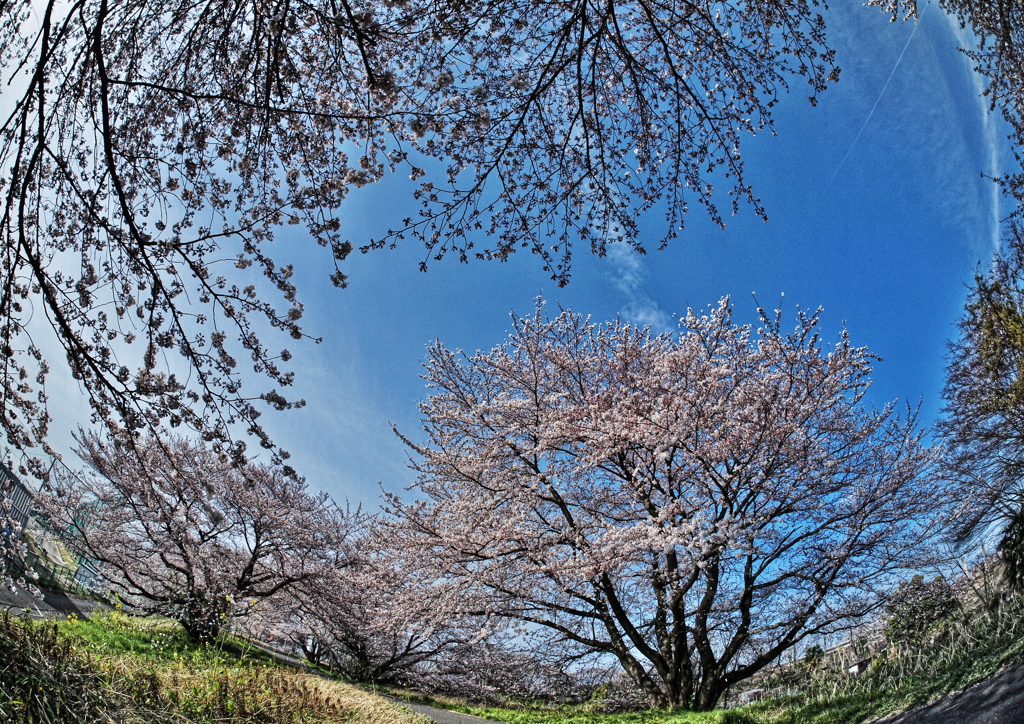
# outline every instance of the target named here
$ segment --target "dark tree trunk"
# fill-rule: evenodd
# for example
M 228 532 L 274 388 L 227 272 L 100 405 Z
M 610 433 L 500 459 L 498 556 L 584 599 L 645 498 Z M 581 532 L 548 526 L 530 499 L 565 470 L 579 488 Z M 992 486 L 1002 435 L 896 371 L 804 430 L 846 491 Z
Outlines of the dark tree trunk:
M 192 619 L 179 621 L 189 638 L 193 641 L 200 643 L 210 643 L 216 640 L 221 629 L 220 621 L 207 619 L 201 620 Z
M 168 613 L 169 617 L 178 621 L 182 626 L 191 640 L 202 643 L 209 643 L 216 640 L 227 618 L 229 607 L 229 602 L 227 598 L 216 594 L 212 596 L 202 593 L 192 593 L 188 599 L 177 606 L 175 610 Z
M 693 709 L 700 711 L 710 711 L 714 709 L 721 698 L 727 687 L 726 683 L 718 678 L 707 682 L 701 686 L 696 695 Z

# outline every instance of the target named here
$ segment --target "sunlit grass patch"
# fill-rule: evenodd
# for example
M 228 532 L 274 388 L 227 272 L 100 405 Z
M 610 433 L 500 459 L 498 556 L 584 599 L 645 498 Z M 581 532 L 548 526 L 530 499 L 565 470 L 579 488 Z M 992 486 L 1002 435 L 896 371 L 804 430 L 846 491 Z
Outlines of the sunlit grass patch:
M 523 702 L 517 706 L 504 707 L 476 705 L 455 697 L 440 695 L 433 696 L 401 690 L 387 690 L 390 695 L 420 703 L 473 715 L 485 719 L 512 724 L 757 724 L 762 721 L 759 715 L 751 715 L 748 708 L 702 712 L 649 710 L 620 713 L 606 713 L 595 709 L 592 704 L 542 706 Z
M 548 710 L 536 709 L 526 709 L 520 710 L 485 707 L 464 707 L 461 711 L 480 717 L 513 724 L 755 724 L 760 721 L 741 710 L 721 710 L 709 712 L 674 712 L 654 710 L 611 714 L 589 711 L 584 708 L 574 708 L 568 707 Z
M 341 682 L 330 681 L 277 664 L 257 650 L 242 651 L 242 643 L 226 637 L 222 646 L 191 643 L 175 623 L 158 619 L 138 619 L 116 611 L 87 620 L 73 619 L 59 624 L 16 619 L 4 613 L 0 621 L 0 721 L 6 724 L 289 724 L 424 724 L 424 719 L 391 702 Z

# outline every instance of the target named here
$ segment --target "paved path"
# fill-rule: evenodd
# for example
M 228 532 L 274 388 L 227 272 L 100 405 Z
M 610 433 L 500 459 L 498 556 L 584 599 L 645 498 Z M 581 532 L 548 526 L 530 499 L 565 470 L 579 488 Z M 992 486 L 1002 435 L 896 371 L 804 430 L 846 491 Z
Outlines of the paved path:
M 467 714 L 437 708 L 425 705 L 387 697 L 395 703 L 405 707 L 416 713 L 429 717 L 439 724 L 498 724 L 489 720 Z
M 882 721 L 886 724 L 1024 724 L 1024 662 L 1012 666 L 964 691 L 931 704 Z
M 8 609 L 15 616 L 27 613 L 30 617 L 38 619 L 45 618 L 65 617 L 73 614 L 85 618 L 93 611 L 99 608 L 110 608 L 100 602 L 68 596 L 61 592 L 42 588 L 43 598 L 41 599 L 19 588 L 16 592 L 12 592 L 8 589 L 0 587 L 0 609 Z

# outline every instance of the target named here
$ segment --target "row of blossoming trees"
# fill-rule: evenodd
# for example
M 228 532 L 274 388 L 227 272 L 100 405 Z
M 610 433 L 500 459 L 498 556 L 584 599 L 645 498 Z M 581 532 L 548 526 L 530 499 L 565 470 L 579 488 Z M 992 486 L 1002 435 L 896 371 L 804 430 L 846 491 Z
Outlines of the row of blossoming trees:
M 261 607 L 304 623 L 310 656 L 326 646 L 368 677 L 397 676 L 449 654 L 448 670 L 473 671 L 475 655 L 508 623 L 519 645 L 533 635 L 541 651 L 615 660 L 655 704 L 710 707 L 725 688 L 808 637 L 870 610 L 898 568 L 914 564 L 945 501 L 909 418 L 863 406 L 870 356 L 845 342 L 825 350 L 807 317 L 790 333 L 770 318 L 759 331 L 733 326 L 725 309 L 684 320 L 679 339 L 656 338 L 623 325 L 594 327 L 571 315 L 523 320 L 505 347 L 465 359 L 436 348 L 427 373 L 437 392 L 424 406 L 428 443 L 417 448 L 420 477 L 414 502 L 392 499 L 380 517 L 343 512 L 305 487 L 260 424 L 261 402 L 279 411 L 304 404 L 290 396 L 292 352 L 275 346 L 270 329 L 305 338 L 293 267 L 270 247 L 281 226 L 297 224 L 326 251 L 331 281 L 342 287 L 352 242 L 341 233 L 340 208 L 349 191 L 397 172 L 412 177 L 419 211 L 361 246 L 364 251 L 415 238 L 430 257 L 501 259 L 530 248 L 559 285 L 569 282 L 574 242 L 603 255 L 614 237 L 643 252 L 638 218 L 661 203 L 668 211 L 662 242 L 674 239 L 692 205 L 721 225 L 723 204 L 767 216 L 743 169 L 742 136 L 772 128 L 772 111 L 786 87 L 807 81 L 812 104 L 840 72 L 817 1 L 740 0 L 710 4 L 408 0 L 174 3 L 161 0 L 86 0 L 70 3 L 0 0 L 0 87 L 11 98 L 0 127 L 0 419 L 7 443 L 23 454 L 25 473 L 46 478 L 51 416 L 45 382 L 55 359 L 76 379 L 110 438 L 80 435 L 90 474 L 55 481 L 50 515 L 78 531 L 122 593 L 140 607 L 176 617 L 199 639 Z M 967 356 L 957 389 L 978 415 L 963 418 L 962 477 L 968 484 L 979 460 L 1007 473 L 961 533 L 1021 511 L 1019 493 L 996 505 L 1018 485 L 1017 439 L 1001 444 L 1021 405 L 1014 365 L 994 364 Z M 1013 3 L 941 1 L 980 40 L 970 55 L 988 80 L 986 92 L 1022 141 L 1020 7 Z M 993 288 L 978 333 L 1020 316 Z M 281 470 L 249 464 L 241 429 L 258 439 Z M 914 0 L 871 0 L 894 17 L 916 9 Z M 0 526 L 0 555 L 18 554 L 10 523 Z M 1001 179 L 1010 196 L 1024 200 L 1021 175 Z M 164 426 L 189 431 L 206 445 L 167 436 Z M 979 421 L 996 444 L 975 445 Z M 1024 514 L 1011 537 L 1024 552 Z M 713 196 L 718 170 L 730 187 Z
M 45 502 L 49 515 L 78 532 L 119 594 L 131 605 L 176 619 L 196 639 L 210 639 L 232 622 L 258 614 L 265 625 L 292 636 L 308 656 L 365 680 L 479 681 L 485 660 L 530 661 L 533 692 L 554 686 L 570 661 L 613 662 L 655 707 L 714 708 L 725 691 L 812 637 L 840 630 L 877 608 L 902 572 L 920 565 L 949 502 L 911 414 L 865 404 L 873 356 L 843 336 L 832 345 L 819 337 L 817 315 L 799 313 L 794 328 L 762 312 L 759 328 L 734 323 L 727 299 L 705 315 L 687 314 L 677 335 L 657 335 L 622 322 L 598 324 L 571 312 L 517 319 L 510 339 L 491 351 L 467 355 L 435 345 L 425 366 L 431 394 L 421 406 L 426 442 L 411 441 L 418 481 L 407 500 L 391 495 L 378 515 L 343 509 L 272 467 L 235 461 L 199 443 L 175 436 L 110 439 L 82 432 L 79 451 L 90 472 L 58 479 Z

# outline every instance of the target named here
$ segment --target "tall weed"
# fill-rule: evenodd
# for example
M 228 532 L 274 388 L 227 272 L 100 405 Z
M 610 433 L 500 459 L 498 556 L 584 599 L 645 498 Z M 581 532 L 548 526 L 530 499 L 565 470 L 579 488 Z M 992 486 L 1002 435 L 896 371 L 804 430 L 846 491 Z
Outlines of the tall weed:
M 107 690 L 105 677 L 92 659 L 77 646 L 73 640 L 60 636 L 56 624 L 36 624 L 24 618 L 15 618 L 5 611 L 0 614 L 0 721 L 16 724 L 72 724 L 117 721 L 111 714 L 116 708 Z
M 341 724 L 423 724 L 426 720 L 373 695 L 336 682 L 327 681 L 283 667 L 254 662 L 234 654 L 230 642 L 224 647 L 198 646 L 177 635 L 177 630 L 159 621 L 143 621 L 115 613 L 90 622 L 38 623 L 0 613 L 0 721 L 4 724 Z

